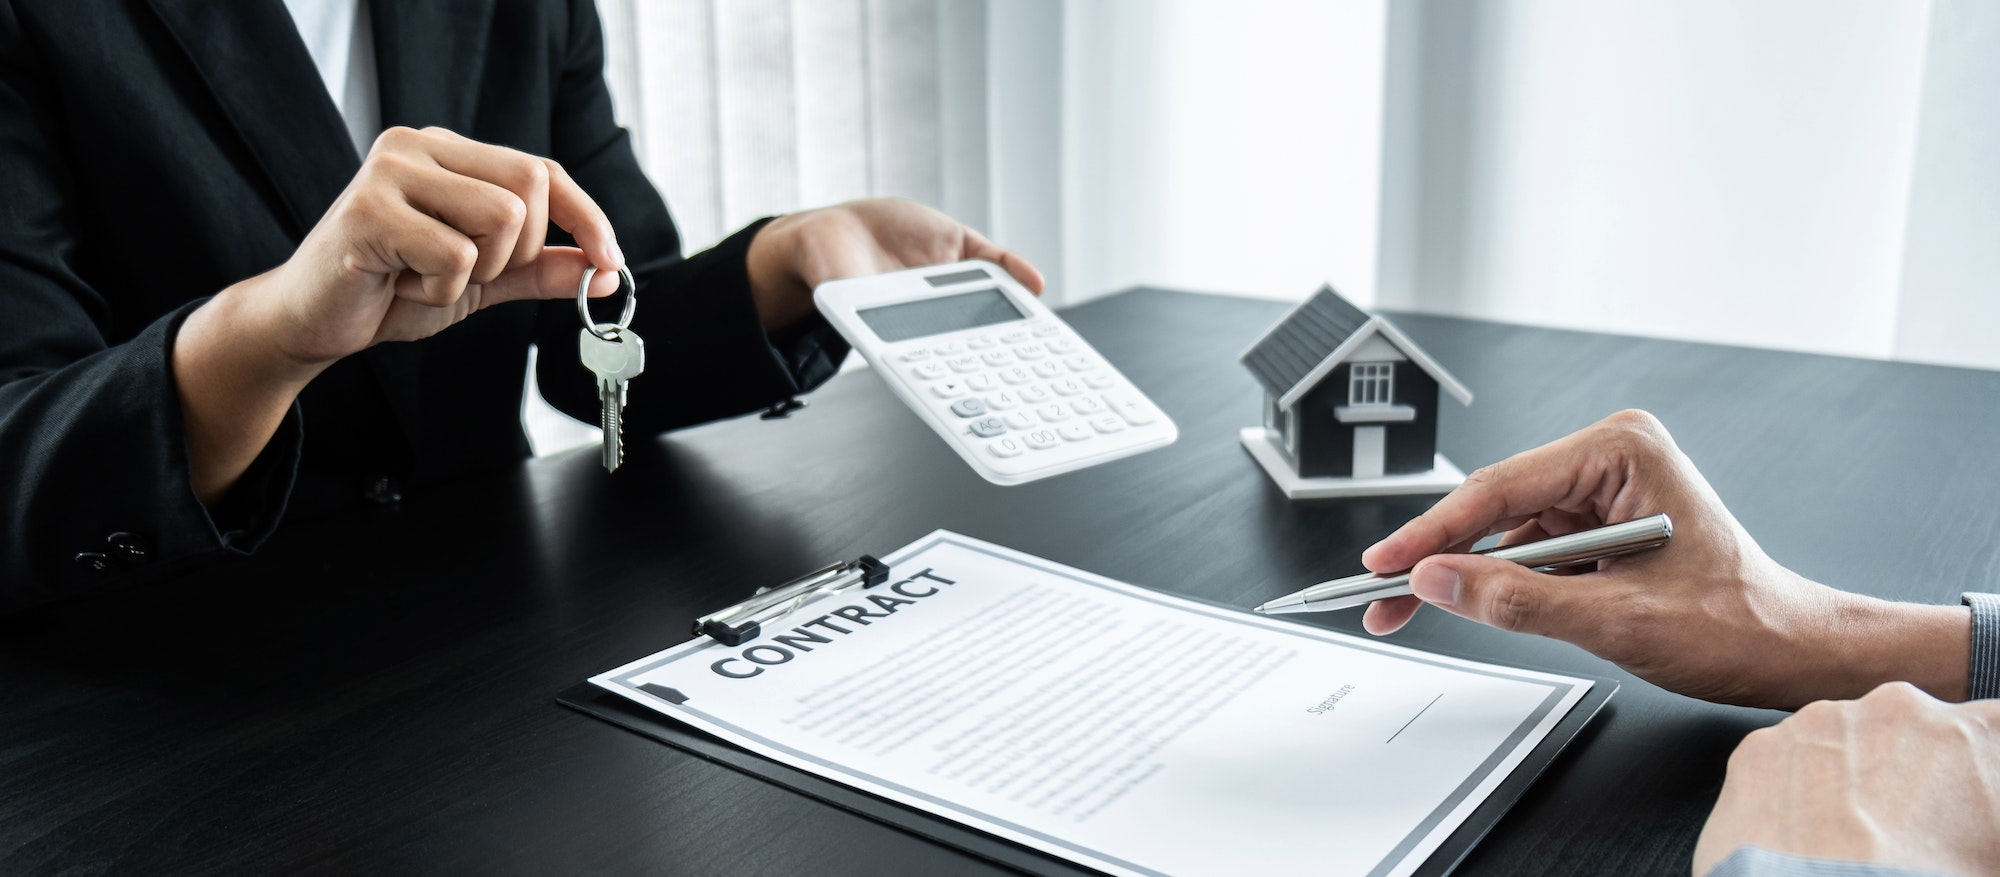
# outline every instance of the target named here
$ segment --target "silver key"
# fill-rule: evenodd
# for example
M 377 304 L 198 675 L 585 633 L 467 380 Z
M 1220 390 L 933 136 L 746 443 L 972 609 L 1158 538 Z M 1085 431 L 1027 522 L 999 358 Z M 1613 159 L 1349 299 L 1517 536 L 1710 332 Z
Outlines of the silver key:
M 603 434 L 602 462 L 607 472 L 614 472 L 622 463 L 622 410 L 625 405 L 629 379 L 642 373 L 644 365 L 643 340 L 631 329 L 603 323 L 595 333 L 590 327 L 580 331 L 580 360 L 596 375 L 599 389 L 601 410 L 600 424 Z

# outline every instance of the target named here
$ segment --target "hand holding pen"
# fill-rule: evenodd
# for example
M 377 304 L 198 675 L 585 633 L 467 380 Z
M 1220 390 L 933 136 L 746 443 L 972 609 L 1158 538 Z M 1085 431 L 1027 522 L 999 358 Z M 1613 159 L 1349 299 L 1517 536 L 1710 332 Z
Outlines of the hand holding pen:
M 1529 569 L 1547 571 L 1585 567 L 1606 560 L 1664 547 L 1673 535 L 1669 516 L 1661 514 L 1536 541 L 1512 544 L 1472 553 L 1515 563 Z M 1329 611 L 1366 605 L 1378 600 L 1412 594 L 1412 570 L 1393 574 L 1365 573 L 1318 584 L 1253 608 L 1259 614 L 1290 614 Z
M 1393 633 L 1424 604 L 1503 629 L 1549 636 L 1573 643 L 1663 688 L 1718 702 L 1792 709 L 1816 699 L 1858 697 L 1887 680 L 1909 680 L 1945 700 L 1964 699 L 1969 655 L 1968 616 L 1963 608 L 1892 603 L 1829 588 L 1798 575 L 1769 558 L 1736 520 L 1657 420 L 1645 412 L 1626 411 L 1557 441 L 1480 470 L 1438 504 L 1363 553 L 1363 565 L 1382 575 L 1410 569 L 1411 595 L 1370 604 L 1363 623 L 1372 634 Z M 1632 520 L 1653 513 L 1666 513 L 1675 526 L 1670 548 L 1604 560 L 1582 575 L 1553 575 L 1495 557 L 1463 553 L 1488 534 L 1504 533 L 1503 548 Z

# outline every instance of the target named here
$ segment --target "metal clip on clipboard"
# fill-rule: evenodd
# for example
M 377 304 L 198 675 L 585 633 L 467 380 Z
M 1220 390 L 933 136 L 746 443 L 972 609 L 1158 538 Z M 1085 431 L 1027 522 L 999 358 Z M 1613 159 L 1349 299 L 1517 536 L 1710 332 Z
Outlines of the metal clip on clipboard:
M 858 586 L 865 589 L 887 581 L 889 566 L 874 557 L 864 554 L 853 561 L 836 563 L 778 586 L 761 589 L 747 600 L 696 620 L 693 627 L 693 635 L 707 635 L 727 646 L 735 646 L 759 637 L 761 625 L 784 617 L 818 596 L 829 595 Z

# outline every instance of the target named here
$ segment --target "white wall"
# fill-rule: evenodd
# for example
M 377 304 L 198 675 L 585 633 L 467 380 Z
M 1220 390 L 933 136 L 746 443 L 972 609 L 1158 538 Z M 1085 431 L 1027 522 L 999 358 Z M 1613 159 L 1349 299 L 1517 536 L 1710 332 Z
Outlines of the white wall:
M 1982 0 L 1880 3 L 1798 0 L 1574 3 L 1557 0 L 1497 0 L 1476 4 L 1419 0 L 1390 7 L 1382 304 L 1506 321 L 1817 352 L 2000 367 L 1990 341 L 2000 313 L 1992 279 L 2000 269 L 2000 172 L 1993 164 L 2000 142 L 2000 66 L 1991 49 L 2000 34 L 2000 7 Z
M 1505 0 L 1477 5 L 1422 1 L 1392 8 L 1391 29 L 1414 31 L 1415 81 L 1392 74 L 1391 113 L 1417 113 L 1391 171 L 1388 202 L 1414 211 L 1398 223 L 1404 261 L 1386 270 L 1384 304 L 1511 321 L 1873 356 L 1891 354 L 1928 9 L 1921 3 L 1830 4 L 1817 0 L 1568 3 L 1557 0 Z
M 1372 302 L 1376 283 L 1376 206 L 1379 196 L 1383 8 L 1381 0 L 1329 3 L 1304 0 L 1097 0 L 1065 3 L 1063 22 L 1063 288 L 1067 301 L 1079 301 L 1139 284 L 1282 297 L 1300 297 L 1330 280 L 1357 301 Z
M 2000 5 L 1987 0 L 1757 0 L 1412 0 L 1359 2 L 1067 0 L 1062 16 L 1062 269 L 1058 283 L 1072 301 L 1142 284 L 1294 298 L 1328 279 L 1360 302 L 1520 323 L 2000 369 L 2000 102 Z
M 2000 369 L 2000 50 L 2000 5 L 1987 0 L 1933 0 L 1922 98 L 1894 351 L 1895 358 Z

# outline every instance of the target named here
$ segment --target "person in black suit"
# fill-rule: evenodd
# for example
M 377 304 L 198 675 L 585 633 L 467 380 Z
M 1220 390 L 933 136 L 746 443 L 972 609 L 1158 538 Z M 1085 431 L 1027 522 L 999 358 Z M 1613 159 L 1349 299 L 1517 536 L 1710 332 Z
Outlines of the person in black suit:
M 647 377 L 635 383 L 625 427 L 632 437 L 756 410 L 810 389 L 831 375 L 847 348 L 810 306 L 811 286 L 836 277 L 977 256 L 998 262 L 1037 291 L 1042 280 L 1030 265 L 932 209 L 895 199 L 859 202 L 757 222 L 705 252 L 683 258 L 674 223 L 611 114 L 598 18 L 590 0 L 368 0 L 383 135 L 360 156 L 286 9 L 276 0 L 216 4 L 203 0 L 0 2 L 0 432 L 0 467 L 12 489 L 0 517 L 0 613 L 117 583 L 144 581 L 255 549 L 283 519 L 394 503 L 404 490 L 526 456 L 518 399 L 529 343 L 540 343 L 539 382 L 552 404 L 585 421 L 597 417 L 595 381 L 577 360 L 575 291 L 585 265 L 600 268 L 592 294 L 609 295 L 629 254 L 641 304 L 633 328 L 648 341 Z

